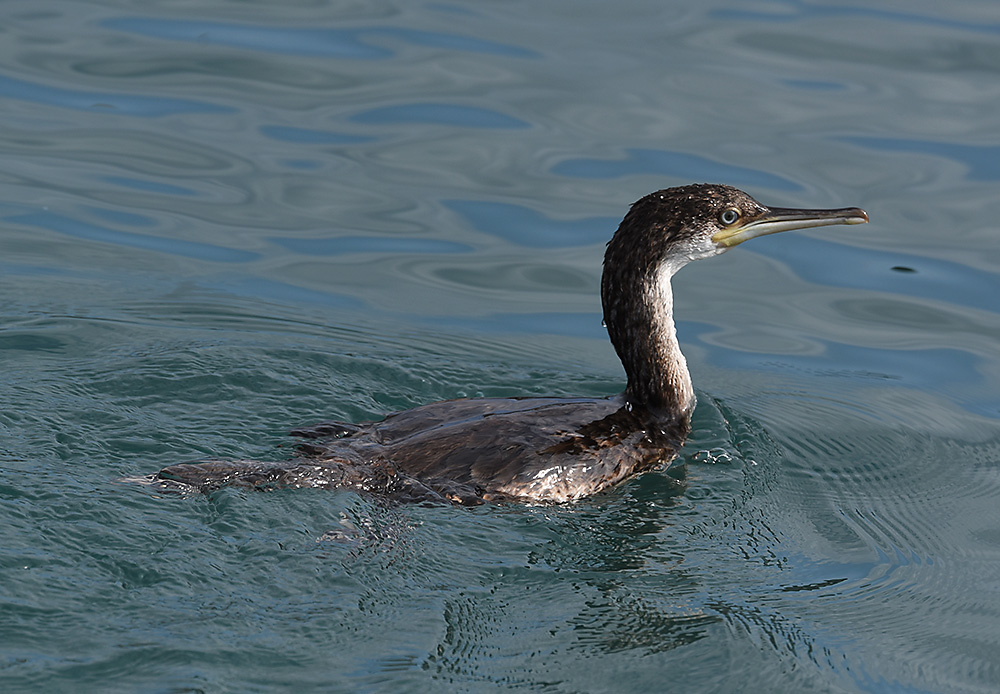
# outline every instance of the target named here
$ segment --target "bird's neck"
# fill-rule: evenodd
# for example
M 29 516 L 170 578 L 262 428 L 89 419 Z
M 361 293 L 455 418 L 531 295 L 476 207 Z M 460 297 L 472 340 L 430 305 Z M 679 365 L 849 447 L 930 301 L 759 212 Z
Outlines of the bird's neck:
M 674 267 L 664 264 L 657 268 L 651 268 L 646 275 L 632 278 L 632 286 L 619 293 L 617 304 L 612 310 L 605 310 L 609 333 L 625 369 L 628 379 L 625 395 L 630 405 L 646 409 L 662 417 L 682 418 L 690 416 L 696 403 L 691 378 L 677 339 L 673 315 L 673 299 L 671 283 Z

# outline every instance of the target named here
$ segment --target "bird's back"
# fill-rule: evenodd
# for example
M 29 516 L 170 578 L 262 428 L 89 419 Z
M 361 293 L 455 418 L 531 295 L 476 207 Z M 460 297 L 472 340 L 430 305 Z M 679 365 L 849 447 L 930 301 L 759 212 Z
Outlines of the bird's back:
M 211 461 L 173 466 L 160 472 L 158 477 L 170 484 L 192 486 L 204 491 L 216 486 L 356 488 L 411 500 L 436 499 L 471 505 L 487 500 L 512 499 L 563 502 L 589 495 L 673 458 L 687 433 L 687 421 L 651 423 L 650 419 L 628 410 L 621 397 L 596 399 L 566 398 L 485 398 L 438 402 L 387 416 L 383 421 L 354 425 L 330 422 L 294 430 L 292 434 L 305 439 L 297 457 L 285 463 L 271 464 L 248 461 Z

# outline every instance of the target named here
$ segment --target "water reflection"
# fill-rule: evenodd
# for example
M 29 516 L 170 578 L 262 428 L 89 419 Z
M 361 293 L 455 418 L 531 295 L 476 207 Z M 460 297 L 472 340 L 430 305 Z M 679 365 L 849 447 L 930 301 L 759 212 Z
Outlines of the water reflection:
M 950 142 L 883 137 L 852 136 L 839 138 L 843 141 L 874 151 L 900 152 L 929 155 L 944 158 L 961 164 L 967 167 L 967 179 L 973 181 L 1000 181 L 1000 146 L 987 144 L 975 145 L 968 145 Z
M 167 96 L 148 96 L 122 92 L 112 92 L 90 91 L 51 86 L 0 75 L 0 96 L 14 100 L 26 101 L 54 107 L 139 117 L 154 118 L 178 114 L 199 113 L 233 113 L 236 109 L 208 102 Z
M 350 120 L 354 122 L 380 125 L 387 124 L 414 124 L 425 123 L 446 126 L 459 126 L 479 128 L 510 129 L 520 129 L 532 127 L 527 122 L 491 109 L 479 107 L 440 103 L 412 103 L 375 108 L 353 115 Z
M 620 220 L 609 217 L 600 217 L 566 220 L 557 220 L 535 210 L 521 205 L 480 200 L 443 200 L 444 205 L 465 217 L 475 229 L 519 246 L 531 248 L 563 248 L 603 243 L 609 239 Z
M 199 195 L 198 191 L 194 188 L 190 187 L 184 187 L 174 184 L 168 184 L 163 182 L 120 176 L 108 176 L 102 179 L 113 185 L 143 192 L 150 192 L 165 195 L 191 197 Z
M 922 25 L 982 33 L 1000 33 L 1000 23 L 964 21 L 952 17 L 926 13 L 908 12 L 879 8 L 855 6 L 847 7 L 830 3 L 822 4 L 813 4 L 799 0 L 779 0 L 773 4 L 772 11 L 736 10 L 730 8 L 713 10 L 711 14 L 717 18 L 745 21 L 755 21 L 771 24 L 800 21 L 820 18 L 825 19 L 840 17 L 847 17 L 865 20 L 883 20 L 887 26 Z
M 656 174 L 669 180 L 724 181 L 735 186 L 757 186 L 771 189 L 795 192 L 803 190 L 802 186 L 791 180 L 763 170 L 738 166 L 694 154 L 667 150 L 627 148 L 624 158 L 614 159 L 579 158 L 562 161 L 553 167 L 553 173 L 572 177 L 609 179 L 640 174 Z
M 241 249 L 227 248 L 202 242 L 188 241 L 170 237 L 121 231 L 76 219 L 52 212 L 40 210 L 26 213 L 10 215 L 5 218 L 9 222 L 22 225 L 41 228 L 64 235 L 86 240 L 93 241 L 216 262 L 245 263 L 259 258 L 259 254 Z M 140 226 L 149 226 L 154 223 L 147 219 Z
M 284 27 L 203 21 L 192 21 L 135 17 L 124 17 L 104 20 L 101 25 L 114 30 L 165 39 L 187 41 L 306 56 L 372 60 L 389 58 L 396 52 L 385 47 L 380 40 L 388 38 L 412 44 L 452 50 L 524 58 L 533 58 L 539 55 L 531 50 L 467 35 L 387 26 L 373 26 L 350 28 L 320 28 Z
M 409 254 L 439 254 L 466 253 L 472 250 L 469 245 L 444 240 L 410 237 L 343 236 L 329 238 L 307 239 L 284 237 L 276 237 L 272 239 L 274 243 L 296 253 L 307 255 L 330 256 L 355 253 Z
M 334 145 L 355 144 L 374 141 L 373 137 L 349 134 L 330 131 L 288 126 L 264 125 L 259 127 L 259 131 L 263 135 L 278 141 L 298 144 L 321 145 Z
M 1000 293 L 995 291 L 998 281 L 996 272 L 953 261 L 908 253 L 903 243 L 899 251 L 866 250 L 861 258 L 852 247 L 814 237 L 785 235 L 779 244 L 773 244 L 768 248 L 770 256 L 785 261 L 812 281 L 825 285 L 887 291 L 1000 313 Z M 904 274 L 892 271 L 892 267 L 902 264 L 916 272 Z
M 535 4 L 528 15 L 502 4 L 254 6 L 253 20 L 214 0 L 169 9 L 129 1 L 10 7 L 0 89 L 12 111 L 2 142 L 5 179 L 0 340 L 4 374 L 2 511 L 8 549 L 3 566 L 5 675 L 26 690 L 65 689 L 124 678 L 129 689 L 313 686 L 392 691 L 506 686 L 546 690 L 717 691 L 988 690 L 1000 677 L 996 573 L 1000 471 L 994 208 L 998 150 L 991 138 L 997 69 L 995 10 L 980 2 L 923 11 L 778 0 L 767 4 Z M 623 380 L 602 328 L 596 292 L 601 250 L 629 202 L 658 186 L 706 178 L 825 201 L 828 194 L 873 207 L 872 228 L 848 234 L 786 236 L 679 277 L 680 329 L 701 394 L 681 486 L 668 474 L 651 474 L 591 503 L 565 509 L 383 509 L 352 495 L 227 495 L 167 504 L 114 488 L 106 481 L 173 463 L 191 453 L 283 458 L 284 428 L 328 416 L 356 421 L 427 402 L 461 395 L 611 394 Z
M 635 485 L 575 506 L 531 509 L 482 508 L 461 520 L 439 510 L 406 510 L 413 534 L 404 552 L 411 560 L 354 552 L 345 559 L 351 573 L 367 586 L 363 612 L 382 621 L 390 620 L 402 586 L 423 594 L 431 584 L 440 598 L 429 603 L 418 628 L 438 635 L 423 655 L 411 651 L 411 656 L 436 675 L 492 682 L 510 682 L 508 659 L 524 653 L 579 653 L 584 657 L 572 674 L 560 658 L 542 671 L 524 671 L 524 683 L 539 683 L 542 677 L 580 681 L 588 679 L 584 671 L 606 669 L 610 663 L 643 681 L 654 675 L 648 666 L 678 650 L 695 659 L 715 647 L 724 630 L 741 635 L 771 654 L 839 673 L 845 665 L 838 658 L 841 636 L 796 613 L 780 595 L 799 602 L 805 594 L 830 596 L 847 578 L 842 567 L 816 564 L 803 557 L 783 554 L 784 536 L 768 524 L 778 520 L 773 508 L 764 512 L 781 455 L 759 425 L 716 402 L 696 412 L 694 446 L 726 450 L 712 465 L 688 464 L 690 481 L 707 493 L 693 496 L 686 485 L 675 481 L 670 492 L 657 482 L 672 478 L 660 472 L 647 475 Z M 472 552 L 472 561 L 455 565 L 448 557 Z M 535 596 L 530 615 L 521 596 L 527 592 Z M 387 566 L 403 566 L 403 576 L 383 573 Z M 734 506 L 730 491 L 745 490 Z M 521 555 L 526 542 L 535 546 L 526 556 Z M 739 562 L 725 561 L 734 552 Z M 718 423 L 729 433 L 720 437 Z M 520 529 L 509 534 L 511 521 Z

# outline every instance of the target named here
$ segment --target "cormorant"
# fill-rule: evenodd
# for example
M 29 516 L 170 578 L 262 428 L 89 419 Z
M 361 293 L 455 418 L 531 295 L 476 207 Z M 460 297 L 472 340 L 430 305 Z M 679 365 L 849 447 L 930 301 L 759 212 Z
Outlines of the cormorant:
M 688 435 L 695 398 L 687 366 L 677 341 L 673 317 L 672 274 L 691 261 L 717 255 L 749 239 L 782 231 L 835 224 L 867 223 L 867 213 L 858 208 L 816 210 L 766 207 L 736 188 L 715 184 L 696 184 L 656 191 L 633 204 L 606 248 L 601 289 L 605 325 L 628 378 L 624 393 L 610 398 L 481 398 L 439 402 L 388 415 L 381 421 L 354 425 L 332 422 L 293 430 L 291 434 L 306 439 L 293 459 L 278 463 L 212 460 L 169 466 L 145 480 L 160 489 L 209 491 L 227 485 L 260 489 L 309 487 L 357 489 L 404 500 L 443 500 L 468 505 L 501 500 L 567 502 L 598 492 L 673 459 Z

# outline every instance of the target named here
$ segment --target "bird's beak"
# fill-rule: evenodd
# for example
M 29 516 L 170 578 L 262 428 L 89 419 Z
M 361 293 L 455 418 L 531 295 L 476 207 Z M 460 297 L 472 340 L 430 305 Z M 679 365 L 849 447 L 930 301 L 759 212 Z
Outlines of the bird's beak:
M 861 224 L 869 222 L 867 213 L 860 208 L 814 209 L 768 208 L 764 214 L 745 223 L 737 223 L 712 235 L 712 241 L 723 249 L 728 249 L 750 239 L 765 235 L 791 230 L 822 226 L 842 224 Z

